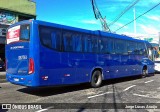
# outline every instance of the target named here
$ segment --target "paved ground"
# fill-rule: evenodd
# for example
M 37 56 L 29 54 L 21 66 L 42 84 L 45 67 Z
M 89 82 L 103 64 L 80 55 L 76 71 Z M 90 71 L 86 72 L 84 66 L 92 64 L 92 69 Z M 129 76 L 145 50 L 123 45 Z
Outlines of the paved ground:
M 0 83 L 2 83 L 6 82 L 6 75 L 5 77 L 6 73 L 5 71 L 0 71 Z
M 39 102 L 41 107 L 42 105 L 42 109 L 37 107 L 39 109 L 31 110 L 29 111 L 32 112 L 49 112 L 47 111 L 53 112 L 57 111 L 57 112 L 61 111 L 67 112 L 65 111 L 72 112 L 91 112 L 89 111 L 98 112 L 153 112 L 159 112 L 160 106 L 160 74 L 157 74 L 154 76 L 144 78 L 136 77 L 132 77 L 119 79 L 109 80 L 105 81 L 102 87 L 98 88 L 90 88 L 89 84 L 84 84 L 71 86 L 59 87 L 43 88 L 39 89 L 29 88 L 17 85 L 10 84 L 9 82 L 1 83 L 0 84 L 0 103 L 24 103 L 24 107 L 27 103 L 32 104 L 30 103 L 39 104 Z M 14 110 L 4 110 L 2 111 L 16 112 L 20 112 L 24 111 L 28 112 L 28 110 L 22 110 L 16 109 Z M 145 107 L 150 105 L 150 108 Z M 62 110 L 56 109 L 54 108 L 59 108 Z M 71 108 L 75 108 L 76 109 L 71 109 Z M 124 109 L 124 108 L 128 108 L 129 109 Z M 138 109 L 138 108 L 142 108 L 143 109 Z

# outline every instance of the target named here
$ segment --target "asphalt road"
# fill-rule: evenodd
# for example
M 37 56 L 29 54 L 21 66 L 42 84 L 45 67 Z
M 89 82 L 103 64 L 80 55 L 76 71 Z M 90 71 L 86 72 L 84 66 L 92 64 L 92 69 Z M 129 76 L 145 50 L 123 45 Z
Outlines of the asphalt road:
M 48 112 L 48 111 L 52 112 L 58 111 L 56 112 L 62 111 L 67 112 L 65 111 L 72 112 L 88 112 L 92 111 L 99 112 L 159 112 L 160 110 L 160 74 L 155 74 L 155 76 L 145 77 L 147 78 L 133 77 L 122 78 L 120 79 L 108 80 L 104 82 L 102 87 L 98 88 L 92 88 L 87 84 L 76 85 L 72 86 L 58 87 L 43 88 L 39 89 L 29 88 L 22 86 L 10 84 L 11 83 L 7 82 L 0 83 L 0 103 L 15 103 L 15 105 L 19 105 L 16 103 L 24 103 L 22 104 L 18 104 L 21 105 L 26 106 L 26 103 L 30 104 L 33 103 L 38 105 L 37 108 L 30 110 L 30 112 Z M 20 110 L 21 108 L 20 106 L 20 109 L 4 110 L 0 110 L 0 111 L 19 112 L 25 111 L 28 112 L 28 107 L 26 107 L 27 109 Z M 15 109 L 15 106 L 11 107 Z

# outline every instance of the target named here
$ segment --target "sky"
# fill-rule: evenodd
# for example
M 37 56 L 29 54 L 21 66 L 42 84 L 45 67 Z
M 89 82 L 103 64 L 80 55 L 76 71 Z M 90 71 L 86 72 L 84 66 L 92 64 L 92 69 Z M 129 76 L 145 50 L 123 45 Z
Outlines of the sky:
M 93 10 L 92 9 L 91 1 L 89 0 L 36 0 L 36 7 L 37 7 L 36 11 L 37 19 L 40 20 L 66 25 L 85 29 L 94 30 L 102 30 L 101 24 L 99 20 L 95 19 Z M 124 27 L 117 31 L 116 30 L 128 23 L 134 19 L 134 14 L 133 10 L 135 7 L 135 14 L 137 18 L 139 16 L 156 5 L 160 3 L 160 0 L 139 0 L 139 1 L 134 7 L 129 10 L 114 24 L 110 26 L 110 30 L 119 34 L 134 35 L 141 37 L 145 36 L 152 37 L 158 36 L 158 32 L 160 32 L 160 13 L 159 15 L 160 9 L 160 5 L 159 5 L 155 8 L 149 12 L 145 14 L 136 20 L 136 33 L 134 30 L 134 22 Z M 135 0 L 96 0 L 96 2 L 97 6 L 103 17 L 106 17 L 106 20 L 108 25 L 116 19 L 119 14 L 121 14 L 123 10 L 134 2 L 132 1 L 137 1 Z

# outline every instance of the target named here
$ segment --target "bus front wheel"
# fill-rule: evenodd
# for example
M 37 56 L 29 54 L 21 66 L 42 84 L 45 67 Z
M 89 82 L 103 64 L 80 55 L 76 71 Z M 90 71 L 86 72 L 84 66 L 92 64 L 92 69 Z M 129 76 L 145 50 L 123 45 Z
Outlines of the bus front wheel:
M 93 72 L 91 79 L 91 86 L 95 88 L 100 87 L 100 86 L 102 82 L 102 73 L 98 70 L 97 70 Z
M 146 77 L 148 74 L 148 72 L 147 68 L 143 68 L 142 73 L 142 78 Z

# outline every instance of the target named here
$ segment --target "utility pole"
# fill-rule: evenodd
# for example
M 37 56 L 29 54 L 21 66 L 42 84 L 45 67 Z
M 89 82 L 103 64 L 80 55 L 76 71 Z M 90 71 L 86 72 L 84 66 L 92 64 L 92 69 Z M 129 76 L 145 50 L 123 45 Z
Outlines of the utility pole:
M 110 28 L 108 26 L 106 21 L 106 17 L 102 17 L 102 16 L 96 4 L 95 0 L 91 0 L 93 10 L 95 17 L 95 18 L 100 20 L 102 26 L 102 30 L 107 32 L 111 32 Z
M 160 31 L 158 36 L 159 36 L 158 48 L 159 52 L 160 50 Z

